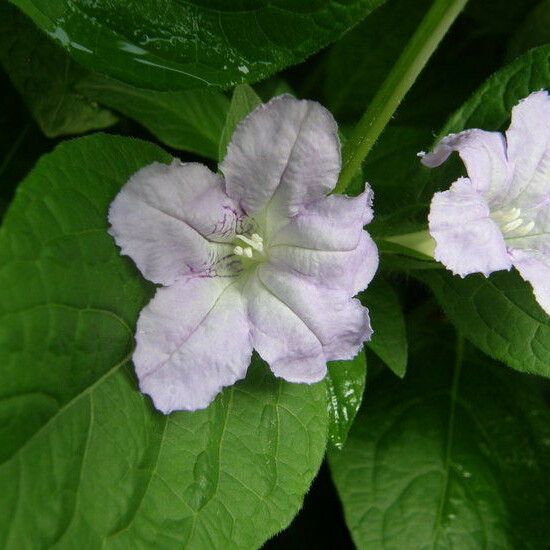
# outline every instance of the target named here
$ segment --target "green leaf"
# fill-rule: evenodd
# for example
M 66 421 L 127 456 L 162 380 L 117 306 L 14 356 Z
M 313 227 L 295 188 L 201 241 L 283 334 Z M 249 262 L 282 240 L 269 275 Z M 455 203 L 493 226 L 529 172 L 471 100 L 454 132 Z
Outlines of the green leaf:
M 369 310 L 374 333 L 367 345 L 396 375 L 402 378 L 405 374 L 408 356 L 408 348 L 404 316 L 396 293 L 391 285 L 379 276 L 369 286 L 360 296 L 361 301 Z
M 261 99 L 251 87 L 247 85 L 241 85 L 236 87 L 233 93 L 230 106 L 227 115 L 219 143 L 219 148 L 218 157 L 222 161 L 226 153 L 227 147 L 238 124 L 253 110 L 262 103 Z
M 114 80 L 91 74 L 88 78 L 78 83 L 77 90 L 90 99 L 108 107 L 136 121 L 144 126 L 163 143 L 173 148 L 198 154 L 217 161 L 220 137 L 224 126 L 230 101 L 220 92 L 208 90 L 192 90 L 177 92 L 161 92 L 136 88 Z
M 535 301 L 532 289 L 515 271 L 511 273 L 503 272 L 495 273 L 488 278 L 478 275 L 471 275 L 463 279 L 446 271 L 429 270 L 415 273 L 415 277 L 428 284 L 449 318 L 467 338 L 487 354 L 504 362 L 519 371 L 550 377 L 550 318 Z
M 490 131 L 503 130 L 508 126 L 512 109 L 519 101 L 530 93 L 541 89 L 550 87 L 550 44 L 542 47 L 531 50 L 490 77 L 473 95 L 462 107 L 455 112 L 441 131 L 440 136 L 470 128 L 479 128 Z
M 83 133 L 91 130 L 105 128 L 114 124 L 117 120 L 114 115 L 81 95 L 76 89 L 76 84 L 88 73 L 69 58 L 67 54 L 38 31 L 33 23 L 6 2 L 1 2 L 0 7 L 0 61 L 17 89 L 21 94 L 43 132 L 49 137 Z
M 366 359 L 365 354 L 363 350 L 351 361 L 335 361 L 327 363 L 328 371 L 326 379 L 327 395 L 327 402 L 329 421 L 328 437 L 331 445 L 338 449 L 343 448 L 349 431 L 361 404 L 364 392 L 366 379 Z
M 388 376 L 379 377 L 370 388 L 368 401 L 358 416 L 343 450 L 328 453 L 331 471 L 343 505 L 347 524 L 358 548 L 378 549 L 469 548 L 546 548 L 550 535 L 550 524 L 544 520 L 550 513 L 550 413 L 541 395 L 537 381 L 491 364 L 487 358 L 467 353 L 463 356 L 460 343 L 452 350 L 453 335 L 445 332 L 428 337 L 415 334 L 423 341 L 415 346 L 411 368 L 404 382 Z M 420 322 L 434 324 L 436 320 L 423 318 Z
M 161 5 L 155 0 L 127 0 L 123 2 L 100 0 L 85 3 L 65 0 L 12 0 L 47 33 L 65 47 L 78 62 L 91 69 L 139 87 L 166 90 L 188 89 L 213 85 L 226 88 L 245 82 L 255 82 L 304 59 L 340 36 L 384 1 L 382 0 L 352 0 L 344 3 L 334 0 L 285 0 L 274 3 L 270 0 L 245 0 L 234 2 L 223 0 L 195 0 L 189 3 L 178 0 L 164 0 Z
M 97 549 L 154 547 L 160 549 L 254 548 L 288 524 L 296 512 L 323 457 L 327 430 L 326 390 L 324 385 L 294 385 L 275 379 L 256 357 L 246 380 L 225 391 L 208 409 L 194 413 L 159 414 L 138 390 L 131 362 L 136 317 L 155 289 L 142 279 L 129 259 L 121 256 L 107 230 L 107 208 L 121 186 L 134 171 L 153 161 L 170 162 L 170 156 L 154 145 L 127 138 L 97 135 L 65 143 L 41 160 L 21 186 L 0 230 L 0 464 L 0 548 L 44 547 Z

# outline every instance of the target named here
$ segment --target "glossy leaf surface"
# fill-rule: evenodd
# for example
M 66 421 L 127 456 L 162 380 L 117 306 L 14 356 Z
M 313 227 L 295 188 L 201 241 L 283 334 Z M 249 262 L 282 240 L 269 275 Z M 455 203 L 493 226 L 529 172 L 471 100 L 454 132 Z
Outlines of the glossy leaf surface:
M 84 3 L 73 0 L 12 0 L 47 33 L 66 48 L 79 63 L 96 71 L 140 87 L 167 90 L 187 89 L 212 85 L 226 88 L 244 82 L 254 82 L 307 57 L 338 37 L 380 4 L 384 0 L 349 0 L 342 2 L 330 0 L 240 0 L 233 2 L 222 0 L 196 0 L 192 2 L 166 0 L 160 5 L 154 0 L 102 0 Z
M 327 394 L 327 403 L 329 418 L 329 429 L 328 433 L 329 441 L 334 447 L 339 449 L 343 448 L 349 431 L 362 402 L 365 389 L 366 374 L 367 370 L 365 352 L 362 350 L 352 361 L 334 361 L 328 363 L 328 373 L 326 378 Z

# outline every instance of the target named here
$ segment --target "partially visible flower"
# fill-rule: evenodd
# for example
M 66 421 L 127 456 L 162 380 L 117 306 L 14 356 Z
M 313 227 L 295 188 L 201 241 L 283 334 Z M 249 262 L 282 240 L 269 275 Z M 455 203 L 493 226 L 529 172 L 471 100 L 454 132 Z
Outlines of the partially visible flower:
M 237 127 L 218 175 L 201 164 L 174 162 L 169 165 L 154 163 L 132 175 L 110 207 L 111 232 L 123 253 L 131 257 L 145 277 L 162 286 L 139 316 L 133 360 L 142 391 L 152 397 L 156 407 L 165 413 L 175 410 L 193 410 L 206 407 L 223 387 L 245 377 L 254 347 L 276 375 L 292 382 L 313 383 L 325 377 L 327 361 L 352 358 L 372 333 L 367 309 L 352 297 L 369 284 L 378 266 L 377 248 L 363 227 L 372 220 L 370 189 L 355 198 L 328 194 L 336 184 L 341 164 L 337 126 L 331 114 L 318 103 L 297 100 L 285 94 L 256 109 Z
M 505 134 L 473 129 L 445 137 L 430 154 L 423 156 L 422 163 L 429 167 L 436 167 L 443 163 L 453 151 L 457 151 L 467 167 L 468 178 L 460 178 L 454 182 L 449 190 L 434 195 L 429 216 L 429 230 L 436 242 L 435 258 L 456 274 L 463 276 L 475 272 L 481 272 L 487 276 L 492 272 L 516 267 L 524 279 L 532 284 L 537 301 L 546 312 L 550 314 L 550 98 L 545 90 L 530 95 L 513 108 L 510 127 Z

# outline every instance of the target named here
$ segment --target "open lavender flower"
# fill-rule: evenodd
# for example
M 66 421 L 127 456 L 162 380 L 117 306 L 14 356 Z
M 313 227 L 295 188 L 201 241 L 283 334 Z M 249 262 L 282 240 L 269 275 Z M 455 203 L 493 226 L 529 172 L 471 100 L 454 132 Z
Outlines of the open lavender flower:
M 443 163 L 453 151 L 458 151 L 467 168 L 468 178 L 458 178 L 448 191 L 437 193 L 433 197 L 429 218 L 429 230 L 436 242 L 435 258 L 456 274 L 463 276 L 477 271 L 487 275 L 495 271 L 516 267 L 524 279 L 531 283 L 536 299 L 544 310 L 550 314 L 550 99 L 546 90 L 529 95 L 513 108 L 511 124 L 504 137 L 501 133 L 472 129 L 445 137 L 430 154 L 423 156 L 422 161 L 426 166 L 435 167 Z
M 162 286 L 139 316 L 133 360 L 142 391 L 150 395 L 156 407 L 165 413 L 175 410 L 193 410 L 206 407 L 221 389 L 246 376 L 253 348 L 268 362 L 274 374 L 292 382 L 313 383 L 325 377 L 327 360 L 351 359 L 371 333 L 368 311 L 353 296 L 369 284 L 379 264 L 376 246 L 363 228 L 372 218 L 370 189 L 355 198 L 327 194 L 335 187 L 341 164 L 337 125 L 329 112 L 316 102 L 297 100 L 285 94 L 256 109 L 237 127 L 218 175 L 201 164 L 174 162 L 169 165 L 154 163 L 133 174 L 112 203 L 109 214 L 111 232 L 123 253 L 131 257 L 145 277 Z

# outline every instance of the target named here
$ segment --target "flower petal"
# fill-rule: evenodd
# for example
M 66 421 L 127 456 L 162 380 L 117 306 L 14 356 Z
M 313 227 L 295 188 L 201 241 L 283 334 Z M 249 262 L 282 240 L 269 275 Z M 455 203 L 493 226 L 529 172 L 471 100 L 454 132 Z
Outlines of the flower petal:
M 199 274 L 207 271 L 230 251 L 229 244 L 221 244 L 233 239 L 236 227 L 240 222 L 242 213 L 237 205 L 225 195 L 220 177 L 214 174 L 205 166 L 198 164 L 183 164 L 176 160 L 169 165 L 154 163 L 142 169 L 132 176 L 119 193 L 111 205 L 109 213 L 110 231 L 124 254 L 130 256 L 145 277 L 156 283 L 168 285 L 188 274 Z
M 532 285 L 536 300 L 545 312 L 550 316 L 550 254 L 544 254 L 537 250 L 512 250 L 510 253 L 514 266 L 520 273 L 524 280 L 528 281 Z
M 248 215 L 262 211 L 276 194 L 277 200 L 291 216 L 303 204 L 323 196 L 335 187 L 341 165 L 339 140 L 336 122 L 329 111 L 316 102 L 296 99 L 288 95 L 281 95 L 255 109 L 237 128 L 228 147 L 227 156 L 219 166 L 225 177 L 227 194 L 237 202 Z
M 498 226 L 490 217 L 489 208 L 485 199 L 471 184 L 468 178 L 459 178 L 448 191 L 436 193 L 432 199 L 429 217 L 429 230 L 436 243 L 435 258 L 456 274 L 463 276 L 477 271 L 487 275 L 494 271 L 511 268 L 511 263 L 502 234 Z
M 269 365 L 274 374 L 290 382 L 301 383 L 312 383 L 323 379 L 326 374 L 326 361 L 321 344 L 314 334 L 294 312 L 259 281 L 258 277 L 252 276 L 248 282 L 246 291 L 248 306 L 248 316 L 251 326 L 252 339 L 254 348 Z
M 368 312 L 357 299 L 351 299 L 348 292 L 316 286 L 313 280 L 275 267 L 265 263 L 258 269 L 253 284 L 255 289 L 249 295 L 254 297 L 249 303 L 249 318 L 253 327 L 253 343 L 258 352 L 270 365 L 274 373 L 290 381 L 309 382 L 321 379 L 325 375 L 325 361 L 351 359 L 357 354 L 363 344 L 372 334 Z
M 275 233 L 269 236 L 268 240 L 271 246 L 287 245 L 316 250 L 331 250 L 348 251 L 353 250 L 357 247 L 363 231 L 363 226 L 369 223 L 373 218 L 372 203 L 372 192 L 367 185 L 365 191 L 357 197 L 350 197 L 343 195 L 331 195 L 308 204 L 295 216 L 289 220 Z
M 270 264 L 300 275 L 313 278 L 316 285 L 323 287 L 346 291 L 349 297 L 353 296 L 368 286 L 378 267 L 378 251 L 374 242 L 366 231 L 362 231 L 359 242 L 356 248 L 350 251 L 333 251 L 317 250 L 287 245 L 278 245 L 269 248 Z
M 506 194 L 510 180 L 511 180 L 506 155 L 506 145 L 503 135 L 498 132 L 489 132 L 477 129 L 471 129 L 455 134 L 451 134 L 442 139 L 431 153 L 424 155 L 421 160 L 424 165 L 431 168 L 439 166 L 445 161 L 454 150 L 458 152 L 466 167 L 468 175 L 474 189 L 484 194 L 490 202 L 501 200 Z
M 246 312 L 239 286 L 241 280 L 215 277 L 180 280 L 170 287 L 158 289 L 154 299 L 141 311 L 136 332 L 136 348 L 133 358 L 142 393 L 150 394 L 157 409 L 167 414 L 174 410 L 194 410 L 206 407 L 221 389 L 245 377 L 252 353 L 249 325 L 246 316 Z
M 522 207 L 529 206 L 540 200 L 541 196 L 546 196 L 550 200 L 550 97 L 546 91 L 539 91 L 531 94 L 513 108 L 511 124 L 506 134 L 508 145 L 508 159 L 513 169 L 513 186 L 511 190 L 515 199 L 521 192 L 521 201 L 516 205 Z

